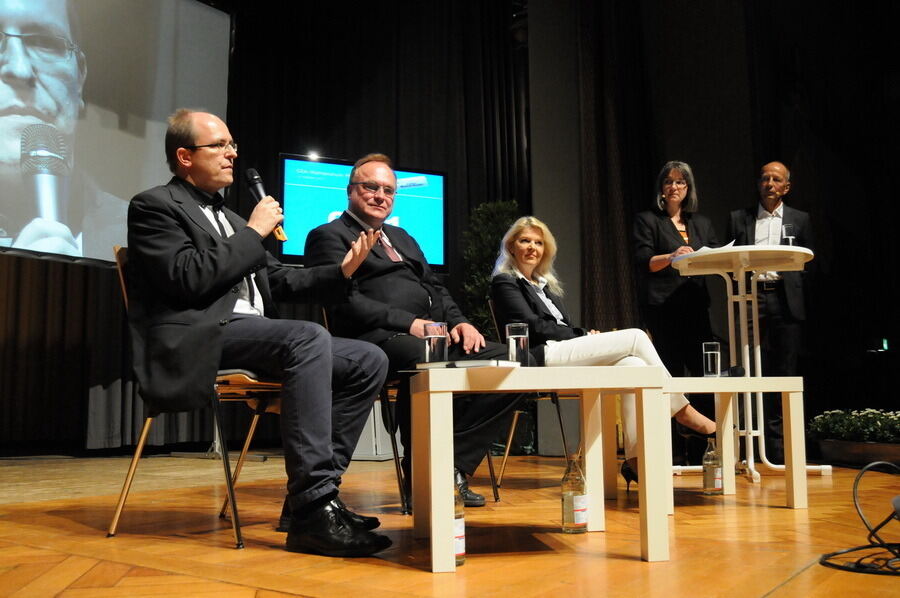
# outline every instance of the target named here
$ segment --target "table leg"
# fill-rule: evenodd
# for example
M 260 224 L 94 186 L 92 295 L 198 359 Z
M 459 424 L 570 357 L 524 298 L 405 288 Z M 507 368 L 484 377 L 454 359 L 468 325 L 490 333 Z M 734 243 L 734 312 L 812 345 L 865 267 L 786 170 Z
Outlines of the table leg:
M 606 422 L 601 421 L 606 414 L 601 414 L 601 390 L 583 390 L 581 400 L 581 436 L 584 448 L 585 485 L 586 493 L 589 498 L 587 531 L 605 531 L 604 477 L 603 447 Z
M 803 408 L 803 392 L 783 392 L 782 397 L 782 409 L 784 436 L 785 468 L 785 475 L 787 502 L 788 508 L 801 509 L 808 508 L 805 443 Z
M 413 395 L 411 408 L 413 445 L 412 475 L 414 537 L 430 536 L 432 572 L 455 572 L 454 528 L 453 455 L 453 409 L 452 392 L 421 392 Z
M 722 474 L 723 494 L 732 495 L 736 493 L 735 467 L 736 463 L 735 452 L 735 435 L 733 430 L 735 393 L 716 393 L 715 399 L 716 442 L 719 449 L 722 466 Z
M 601 414 L 603 433 L 602 446 L 603 458 L 603 472 L 604 496 L 606 500 L 615 500 L 617 496 L 618 463 L 617 458 L 617 437 L 616 428 L 618 393 L 602 393 L 600 398 L 601 404 Z
M 649 388 L 636 390 L 637 433 L 638 441 L 638 464 L 640 481 L 638 485 L 641 533 L 641 556 L 644 561 L 669 561 L 668 519 L 666 513 L 672 496 L 671 487 L 671 468 L 672 456 L 670 436 L 666 428 L 670 425 L 669 418 L 668 400 L 664 400 L 660 388 Z M 669 484 L 665 481 L 668 476 Z

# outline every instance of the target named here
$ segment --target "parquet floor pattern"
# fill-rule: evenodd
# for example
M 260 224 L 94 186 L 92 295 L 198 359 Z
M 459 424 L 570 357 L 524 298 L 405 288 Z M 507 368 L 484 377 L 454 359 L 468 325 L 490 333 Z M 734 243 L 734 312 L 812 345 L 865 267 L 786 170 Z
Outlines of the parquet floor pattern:
M 865 533 L 852 505 L 851 489 L 856 470 L 836 469 L 833 477 L 809 476 L 810 509 L 784 509 L 784 481 L 780 475 L 764 476 L 761 485 L 739 478 L 737 496 L 709 497 L 699 494 L 699 475 L 676 476 L 676 513 L 670 519 L 671 561 L 658 563 L 640 562 L 637 493 L 626 494 L 623 481 L 615 499 L 607 502 L 607 531 L 570 537 L 559 532 L 559 482 L 565 464 L 558 458 L 514 457 L 505 476 L 501 502 L 467 512 L 468 562 L 454 574 L 430 574 L 426 543 L 411 536 L 411 518 L 400 514 L 391 463 L 353 463 L 342 485 L 343 501 L 364 513 L 378 515 L 394 546 L 373 558 L 337 559 L 282 551 L 284 536 L 273 529 L 282 501 L 283 477 L 280 459 L 247 464 L 238 492 L 246 549 L 235 550 L 229 523 L 216 517 L 223 495 L 220 463 L 156 458 L 143 462 L 115 539 L 104 537 L 128 462 L 124 459 L 0 461 L 0 597 L 257 597 L 302 596 L 345 597 L 508 596 L 520 598 L 551 596 L 694 597 L 900 597 L 900 579 L 835 571 L 818 565 L 819 554 L 865 543 Z M 869 519 L 880 521 L 887 514 L 891 498 L 900 493 L 897 475 L 869 474 L 861 491 Z M 889 540 L 900 541 L 900 524 L 884 531 Z M 479 475 L 472 486 L 487 494 L 486 476 Z

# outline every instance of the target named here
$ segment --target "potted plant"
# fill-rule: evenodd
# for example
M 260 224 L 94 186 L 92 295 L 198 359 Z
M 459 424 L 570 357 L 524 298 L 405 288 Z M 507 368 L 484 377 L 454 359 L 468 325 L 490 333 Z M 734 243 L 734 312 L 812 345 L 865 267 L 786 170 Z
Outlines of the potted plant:
M 861 465 L 880 460 L 900 463 L 900 411 L 889 411 L 869 408 L 860 410 L 830 410 L 814 417 L 808 424 L 808 438 L 818 441 L 824 461 Z

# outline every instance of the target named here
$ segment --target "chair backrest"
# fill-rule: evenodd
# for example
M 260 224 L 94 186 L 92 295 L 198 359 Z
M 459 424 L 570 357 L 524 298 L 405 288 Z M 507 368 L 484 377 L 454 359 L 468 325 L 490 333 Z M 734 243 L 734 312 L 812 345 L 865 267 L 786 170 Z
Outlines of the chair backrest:
M 504 334 L 502 334 L 500 329 L 498 325 L 497 319 L 495 313 L 494 304 L 492 299 L 488 298 L 488 305 L 496 337 L 501 344 L 505 342 Z
M 114 245 L 113 249 L 116 263 L 117 271 L 126 312 L 127 312 L 128 308 L 127 279 L 126 281 L 126 268 L 128 257 L 128 248 L 118 245 Z

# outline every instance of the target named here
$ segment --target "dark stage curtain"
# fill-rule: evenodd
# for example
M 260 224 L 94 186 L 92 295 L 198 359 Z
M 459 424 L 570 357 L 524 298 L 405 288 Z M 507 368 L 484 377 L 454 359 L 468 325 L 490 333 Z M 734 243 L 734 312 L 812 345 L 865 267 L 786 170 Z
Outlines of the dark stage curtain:
M 642 55 L 642 31 L 639 3 L 583 1 L 579 5 L 579 78 L 580 82 L 582 175 L 581 186 L 582 256 L 582 320 L 600 329 L 626 328 L 639 325 L 631 252 L 631 226 L 633 215 L 649 204 L 647 174 L 654 171 L 649 113 Z
M 0 427 L 0 455 L 78 451 L 84 449 L 106 449 L 135 444 L 145 417 L 143 406 L 132 381 L 125 313 L 114 265 L 89 264 L 27 256 L 12 252 L 0 252 Z M 164 415 L 156 419 L 147 443 L 153 445 L 212 440 L 212 422 L 208 413 L 194 412 Z M 240 411 L 228 418 L 230 438 L 240 438 L 247 428 L 248 416 Z
M 900 366 L 897 355 L 898 329 L 896 302 L 899 281 L 894 271 L 896 201 L 892 181 L 897 165 L 896 130 L 900 77 L 889 57 L 896 55 L 895 35 L 887 4 L 869 3 L 824 5 L 807 2 L 784 3 L 767 0 L 745 4 L 753 106 L 754 154 L 756 164 L 779 159 L 791 168 L 792 188 L 786 202 L 810 213 L 816 236 L 816 259 L 809 264 L 812 272 L 804 372 L 813 395 L 820 398 L 812 412 L 830 408 L 897 407 L 896 394 L 889 386 L 890 374 Z M 891 351 L 878 351 L 886 338 Z
M 316 4 L 313 11 L 307 3 L 244 3 L 236 9 L 228 120 L 230 129 L 240 142 L 239 168 L 256 167 L 273 192 L 280 180 L 277 152 L 304 153 L 315 149 L 325 156 L 354 160 L 368 152 L 386 152 L 399 165 L 447 172 L 448 261 L 451 290 L 458 288 L 462 251 L 457 246 L 471 209 L 485 201 L 516 199 L 527 209 L 531 206 L 527 150 L 527 48 L 514 42 L 518 30 L 511 1 L 483 2 L 469 0 L 457 2 L 386 2 L 369 11 L 358 10 L 358 3 L 342 1 Z M 252 202 L 243 183 L 229 202 L 244 214 L 250 211 Z

